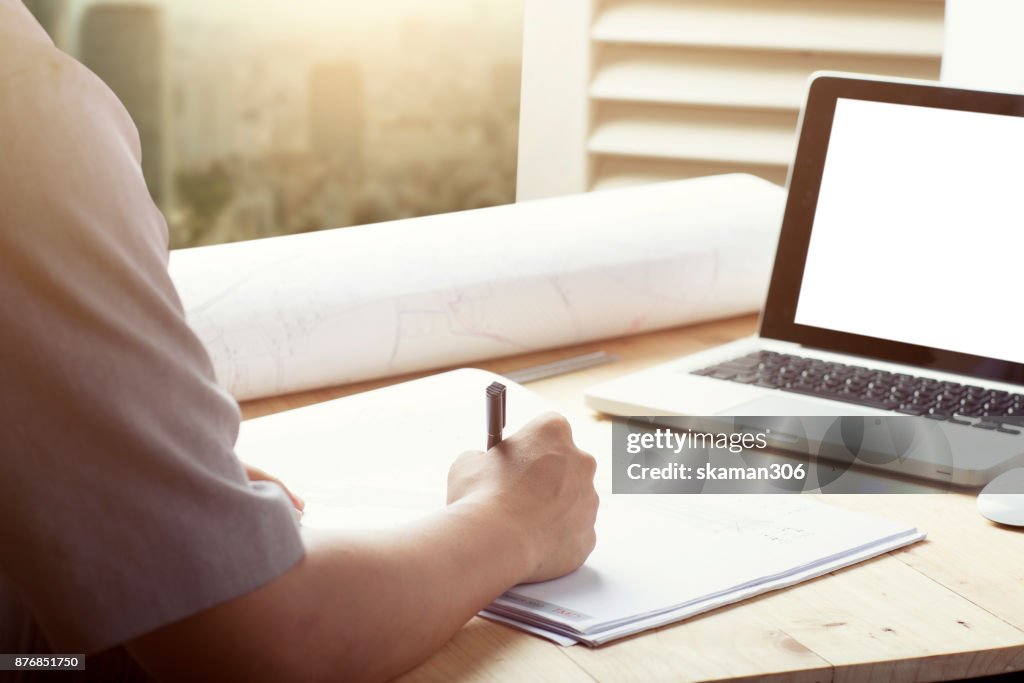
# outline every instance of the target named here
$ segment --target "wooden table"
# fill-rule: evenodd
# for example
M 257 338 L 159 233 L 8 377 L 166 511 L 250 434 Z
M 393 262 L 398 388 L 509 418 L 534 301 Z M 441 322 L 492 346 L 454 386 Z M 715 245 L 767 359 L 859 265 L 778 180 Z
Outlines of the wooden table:
M 926 541 L 792 588 L 757 597 L 710 613 L 596 649 L 582 647 L 562 648 L 511 628 L 475 617 L 435 656 L 404 677 L 402 681 L 701 681 L 705 680 L 866 681 L 923 681 L 946 680 L 1024 670 L 1024 532 L 991 524 L 976 513 L 974 496 L 958 493 L 937 494 L 828 496 L 825 502 L 873 512 L 910 523 L 929 533 Z M 582 392 L 588 385 L 754 332 L 757 320 L 747 317 L 480 363 L 476 366 L 501 372 L 601 349 L 623 357 L 619 362 L 529 384 L 531 389 L 549 398 L 573 420 L 579 442 L 602 460 L 601 446 L 610 443 L 610 423 L 582 406 Z M 404 377 L 251 402 L 242 407 L 245 417 L 253 417 L 366 390 L 411 378 Z

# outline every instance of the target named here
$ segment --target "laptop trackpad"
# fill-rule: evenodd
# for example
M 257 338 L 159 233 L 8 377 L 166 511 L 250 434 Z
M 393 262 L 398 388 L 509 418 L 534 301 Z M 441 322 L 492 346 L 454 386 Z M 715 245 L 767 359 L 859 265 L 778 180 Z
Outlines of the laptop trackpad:
M 805 400 L 780 396 L 769 396 L 748 401 L 720 411 L 716 414 L 731 416 L 808 416 L 879 416 L 879 411 L 859 408 L 853 405 L 834 406 L 823 401 Z

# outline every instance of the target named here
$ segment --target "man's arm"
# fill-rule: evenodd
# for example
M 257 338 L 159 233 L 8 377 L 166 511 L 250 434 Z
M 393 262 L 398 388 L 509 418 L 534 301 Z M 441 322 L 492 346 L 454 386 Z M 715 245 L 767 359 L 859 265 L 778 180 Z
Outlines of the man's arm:
M 249 483 L 232 449 L 238 426 L 237 406 L 216 383 L 208 355 L 187 323 L 167 271 L 166 225 L 149 197 L 140 168 L 138 139 L 125 110 L 97 78 L 54 48 L 20 2 L 0 0 L 0 281 L 0 356 L 5 374 L 0 389 L 0 412 L 7 420 L 0 436 L 0 537 L 3 541 L 0 566 L 55 649 L 95 653 L 123 642 L 152 673 L 177 679 L 371 679 L 392 676 L 427 656 L 476 611 L 514 582 L 551 577 L 578 567 L 593 546 L 593 460 L 576 450 L 564 421 L 547 418 L 487 454 L 468 453 L 455 464 L 449 481 L 450 507 L 416 526 L 393 534 L 310 539 L 308 557 L 285 495 L 264 482 Z
M 233 449 L 239 421 L 237 405 L 216 382 L 207 351 L 188 325 L 167 270 L 167 228 L 148 194 L 139 162 L 139 140 L 125 109 L 95 75 L 58 50 L 19 0 L 0 0 L 0 366 L 0 416 L 0 572 L 18 594 L 18 609 L 32 613 L 22 632 L 39 632 L 56 651 L 95 653 L 252 591 L 277 578 L 299 561 L 305 551 L 289 500 L 272 483 L 247 481 Z
M 417 523 L 389 533 L 307 535 L 306 558 L 275 581 L 244 596 L 129 642 L 129 651 L 151 674 L 167 679 L 238 680 L 385 680 L 411 668 L 433 653 L 473 615 L 515 583 L 548 579 L 576 569 L 593 549 L 597 497 L 593 489 L 594 459 L 575 448 L 567 423 L 555 415 L 541 417 L 488 453 L 466 453 L 454 464 L 449 477 L 449 506 Z

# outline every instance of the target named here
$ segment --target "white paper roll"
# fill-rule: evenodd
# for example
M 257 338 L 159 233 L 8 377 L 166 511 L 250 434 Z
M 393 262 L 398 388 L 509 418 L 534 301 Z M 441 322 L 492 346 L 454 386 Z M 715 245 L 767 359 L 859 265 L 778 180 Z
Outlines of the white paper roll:
M 359 381 L 652 330 L 756 310 L 762 305 L 772 264 L 785 196 L 784 189 L 756 177 L 736 174 L 672 182 L 449 214 L 172 252 L 170 269 L 190 322 L 209 350 L 219 381 L 240 400 Z

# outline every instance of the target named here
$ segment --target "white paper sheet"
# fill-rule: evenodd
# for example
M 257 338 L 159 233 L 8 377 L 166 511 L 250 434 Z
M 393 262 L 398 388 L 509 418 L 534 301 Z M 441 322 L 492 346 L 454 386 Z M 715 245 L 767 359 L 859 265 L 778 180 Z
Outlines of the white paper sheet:
M 514 587 L 488 609 L 503 617 L 530 619 L 535 627 L 546 627 L 589 644 L 597 644 L 694 615 L 725 604 L 802 581 L 924 538 L 916 529 L 884 519 L 828 506 L 801 495 L 717 495 L 709 496 L 620 496 L 604 501 L 597 525 L 599 544 L 585 566 L 570 575 L 551 581 Z
M 564 645 L 569 641 L 594 645 L 686 618 L 764 592 L 788 586 L 921 539 L 923 535 L 911 527 L 872 516 L 831 507 L 800 495 L 613 496 L 601 485 L 602 503 L 597 524 L 598 546 L 585 565 L 573 574 L 548 582 L 515 587 L 488 608 L 487 614 Z M 302 525 L 320 529 L 393 527 L 444 506 L 447 469 L 460 451 L 482 448 L 485 437 L 484 387 L 501 377 L 479 370 L 466 369 L 244 422 L 236 445 L 240 458 L 276 474 L 308 502 Z M 508 435 L 551 406 L 546 401 L 522 387 L 508 382 Z M 597 450 L 599 468 L 606 476 L 611 457 L 605 450 Z
M 754 311 L 763 304 L 784 204 L 784 189 L 753 176 L 729 174 L 374 225 L 176 251 L 171 255 L 170 270 L 192 325 L 209 350 L 219 380 L 240 400 L 459 364 Z
M 804 568 L 781 577 L 649 616 L 627 621 L 616 627 L 586 634 L 579 634 L 570 629 L 549 624 L 535 625 L 525 620 L 522 615 L 506 616 L 488 609 L 482 615 L 548 639 L 564 647 L 580 643 L 592 646 L 597 646 L 651 629 L 684 620 L 727 605 L 765 593 L 794 585 L 869 559 L 923 539 L 925 534 L 914 531 L 843 556 L 831 561 Z
M 494 380 L 507 384 L 507 434 L 511 434 L 539 414 L 553 408 L 541 397 L 492 373 L 473 369 L 465 369 L 243 422 L 236 445 L 236 452 L 242 460 L 271 472 L 307 501 L 302 525 L 314 528 L 387 528 L 445 506 L 447 470 L 461 451 L 483 449 L 486 444 L 484 389 Z

